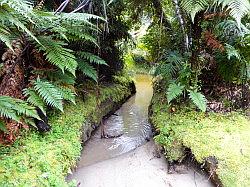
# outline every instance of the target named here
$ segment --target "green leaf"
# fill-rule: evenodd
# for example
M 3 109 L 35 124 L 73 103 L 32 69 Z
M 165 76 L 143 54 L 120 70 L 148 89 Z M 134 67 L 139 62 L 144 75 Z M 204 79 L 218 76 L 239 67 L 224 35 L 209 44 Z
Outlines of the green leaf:
M 168 88 L 167 91 L 167 95 L 168 103 L 169 103 L 173 100 L 177 98 L 177 97 L 181 95 L 184 89 L 184 86 L 180 85 L 180 82 L 179 84 L 173 83 L 171 83 Z
M 190 98 L 193 102 L 201 111 L 205 112 L 207 107 L 207 101 L 204 95 L 196 91 L 193 91 L 189 90 L 189 96 Z
M 63 111 L 63 98 L 61 93 L 54 85 L 47 81 L 43 80 L 41 80 L 38 78 L 34 83 L 34 89 L 38 92 L 39 96 L 43 98 L 43 99 L 47 104 L 60 110 L 61 111 Z
M 85 52 L 77 52 L 77 53 L 80 57 L 85 59 L 89 61 L 91 63 L 95 63 L 101 65 L 108 65 L 105 61 L 98 56 L 95 55 L 91 53 Z
M 46 114 L 45 105 L 43 100 L 34 89 L 30 88 L 26 88 L 28 89 L 24 89 L 23 94 L 24 92 L 25 97 L 27 97 L 27 101 L 34 106 L 35 106 L 41 109 L 44 114 Z
M 97 82 L 98 75 L 97 74 L 96 70 L 90 65 L 85 61 L 79 59 L 78 62 L 78 67 L 80 71 L 81 69 L 82 73 L 91 78 L 95 81 Z
M 52 39 L 51 37 L 43 36 L 44 37 L 39 37 L 39 41 L 41 42 L 43 46 L 40 46 L 38 45 L 39 50 L 45 52 L 46 58 L 50 63 L 58 67 L 64 72 L 64 70 L 67 70 L 74 75 L 75 75 L 75 71 L 77 67 L 77 62 L 72 50 L 65 48 L 64 46 L 68 45 L 67 44 L 61 41 L 57 41 Z
M 0 119 L 0 131 L 7 132 L 8 132 L 7 127 L 6 129 L 6 124 L 2 121 Z
M 60 92 L 64 100 L 66 100 L 70 101 L 74 104 L 76 104 L 75 99 L 76 94 L 70 89 L 71 88 L 57 86 L 57 88 Z

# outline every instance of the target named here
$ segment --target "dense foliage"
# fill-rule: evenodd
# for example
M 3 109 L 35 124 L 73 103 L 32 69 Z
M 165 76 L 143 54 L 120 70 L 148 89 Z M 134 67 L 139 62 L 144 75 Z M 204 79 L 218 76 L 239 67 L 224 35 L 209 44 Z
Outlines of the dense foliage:
M 147 33 L 142 39 L 149 53 L 146 57 L 152 61 L 157 67 L 154 75 L 162 77 L 165 87 L 166 96 L 169 102 L 174 102 L 178 98 L 190 98 L 197 107 L 203 111 L 208 108 L 215 111 L 221 110 L 225 111 L 240 107 L 247 108 L 249 104 L 249 83 L 250 77 L 249 71 L 250 63 L 248 51 L 249 51 L 249 20 L 250 4 L 248 0 L 231 0 L 227 1 L 213 0 L 212 1 L 202 0 L 197 1 L 175 0 L 169 1 L 165 0 L 160 3 L 162 10 L 160 16 L 154 9 L 154 5 L 155 1 L 146 1 L 147 6 L 152 8 L 146 11 L 142 11 L 142 15 L 152 21 Z M 218 101 L 218 97 L 224 98 L 230 102 L 230 109 L 223 102 Z M 166 19 L 168 24 L 163 24 Z M 143 5 L 137 4 L 138 8 Z
M 128 37 L 127 27 L 117 15 L 117 11 L 120 11 L 122 3 L 114 5 L 105 1 L 101 4 L 95 2 L 83 4 L 76 1 L 66 1 L 62 2 L 58 1 L 51 2 L 43 1 L 31 1 L 11 0 L 7 1 L 3 0 L 0 3 L 1 22 L 2 22 L 0 35 L 2 60 L 0 64 L 0 127 L 2 131 L 0 138 L 2 143 L 12 142 L 19 131 L 20 127 L 27 127 L 27 124 L 36 127 L 33 119 L 45 121 L 36 113 L 39 108 L 45 115 L 47 109 L 53 107 L 63 112 L 63 104 L 67 101 L 75 103 L 75 88 L 80 84 L 88 77 L 99 83 L 98 75 L 111 79 L 113 75 L 122 70 L 123 65 L 120 59 L 120 53 L 115 44 L 118 40 Z M 123 30 L 119 29 L 124 26 Z

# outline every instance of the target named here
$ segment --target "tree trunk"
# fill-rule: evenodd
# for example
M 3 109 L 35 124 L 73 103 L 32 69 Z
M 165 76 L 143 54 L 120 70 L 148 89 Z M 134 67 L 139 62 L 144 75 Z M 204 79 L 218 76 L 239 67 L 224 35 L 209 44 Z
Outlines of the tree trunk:
M 170 31 L 172 30 L 171 28 L 171 24 L 167 19 L 163 11 L 162 5 L 161 4 L 161 0 L 153 0 L 152 3 L 155 10 L 155 12 L 158 18 L 162 20 L 162 22 L 163 26 L 167 29 L 166 30 Z
M 183 47 L 184 51 L 188 51 L 189 47 L 189 38 L 186 32 L 185 27 L 185 23 L 183 17 L 181 13 L 179 4 L 179 0 L 172 0 L 172 1 L 175 6 L 175 12 L 179 22 L 179 24 L 181 28 L 183 35 Z
M 2 59 L 4 63 L 4 66 L 2 75 L 0 81 L 0 95 L 2 95 L 9 96 L 14 98 L 21 99 L 23 98 L 22 93 L 23 88 L 24 84 L 24 80 L 25 76 L 24 71 L 24 61 L 22 57 L 23 51 L 23 45 L 21 41 L 22 40 L 17 40 L 12 43 L 13 50 L 9 49 L 3 54 Z M 2 119 L 6 124 L 7 129 L 9 133 L 0 133 L 0 142 L 5 143 L 10 143 L 14 141 L 16 136 L 19 131 L 21 124 L 9 119 Z

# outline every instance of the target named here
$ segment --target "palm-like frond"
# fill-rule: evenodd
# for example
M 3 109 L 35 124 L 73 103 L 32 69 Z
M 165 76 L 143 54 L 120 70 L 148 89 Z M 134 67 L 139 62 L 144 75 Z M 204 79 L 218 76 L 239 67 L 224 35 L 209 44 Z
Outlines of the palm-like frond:
M 189 94 L 190 99 L 194 102 L 193 103 L 202 111 L 205 112 L 206 110 L 207 105 L 207 101 L 204 95 L 196 91 L 191 91 L 190 89 Z
M 60 91 L 54 85 L 47 81 L 41 80 L 38 78 L 34 83 L 34 88 L 38 93 L 39 95 L 47 104 L 60 110 L 63 111 L 63 97 Z
M 249 0 L 213 0 L 217 3 L 222 5 L 222 7 L 229 11 L 230 15 L 235 19 L 238 24 L 242 23 L 241 22 L 241 20 L 245 15 L 250 13 L 250 4 Z
M 95 81 L 97 82 L 97 80 L 98 76 L 96 70 L 89 64 L 85 61 L 80 59 L 78 61 L 78 67 L 81 72 L 87 76 L 91 78 Z
M 44 112 L 42 113 L 46 114 L 45 105 L 44 101 L 43 100 L 33 88 L 26 88 L 28 89 L 24 89 L 23 94 L 24 92 L 25 97 L 27 97 L 27 101 L 34 106 L 39 108 Z
M 185 86 L 180 85 L 180 82 L 179 84 L 173 83 L 171 83 L 168 88 L 167 91 L 167 99 L 169 104 L 172 100 L 173 100 L 177 98 L 177 97 L 181 95 L 184 90 Z
M 98 56 L 95 55 L 91 53 L 85 52 L 77 52 L 78 55 L 82 58 L 87 60 L 91 63 L 93 63 L 101 65 L 107 65 L 107 63 L 102 59 Z
M 220 4 L 222 8 L 222 9 L 227 11 L 228 10 L 230 15 L 235 19 L 238 24 L 240 24 L 242 18 L 247 14 L 249 14 L 250 10 L 250 4 L 249 0 L 182 0 L 181 3 L 182 8 L 191 16 L 192 21 L 194 21 L 194 19 L 197 13 L 201 11 L 205 11 L 210 8 L 213 7 L 219 7 Z
M 197 13 L 201 11 L 206 9 L 209 5 L 209 1 L 207 0 L 182 0 L 181 3 L 182 8 L 190 15 L 193 22 L 194 22 L 194 19 Z
M 45 52 L 46 58 L 50 63 L 58 67 L 59 68 L 64 72 L 66 70 L 68 70 L 70 72 L 74 75 L 75 75 L 75 71 L 77 67 L 77 62 L 74 55 L 73 56 L 73 51 L 64 47 L 64 46 L 68 45 L 67 44 L 61 41 L 56 41 L 51 38 L 51 37 L 44 36 L 38 38 L 43 46 L 39 45 L 37 45 L 39 49 L 40 50 Z
M 22 118 L 22 116 L 33 117 L 37 119 L 40 119 L 36 112 L 35 108 L 31 106 L 26 102 L 22 100 L 13 98 L 8 96 L 0 96 L 0 116 L 6 118 L 14 120 L 18 122 L 20 122 Z

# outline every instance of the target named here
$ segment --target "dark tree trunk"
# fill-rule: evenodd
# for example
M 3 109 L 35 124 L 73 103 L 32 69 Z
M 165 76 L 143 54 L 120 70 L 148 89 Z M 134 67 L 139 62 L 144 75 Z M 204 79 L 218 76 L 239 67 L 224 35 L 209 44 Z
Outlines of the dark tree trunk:
M 21 41 L 22 40 L 17 40 L 12 43 L 13 50 L 9 49 L 3 54 L 2 59 L 4 63 L 4 66 L 2 75 L 0 81 L 0 95 L 10 96 L 11 97 L 19 99 L 22 99 L 22 90 L 23 90 L 25 74 L 24 73 L 24 61 L 22 57 L 23 51 L 23 45 Z M 0 142 L 3 143 L 10 143 L 14 141 L 17 134 L 18 134 L 21 124 L 9 119 L 2 119 L 6 124 L 7 129 L 9 133 L 0 133 Z
M 199 12 L 195 17 L 194 22 L 191 23 L 191 29 L 192 45 L 191 49 L 192 51 L 191 62 L 191 66 L 193 70 L 195 69 L 198 62 L 198 57 L 201 51 L 201 43 L 200 45 L 202 34 L 202 30 L 201 23 L 204 17 L 204 12 Z
M 155 8 L 155 13 L 157 16 L 161 21 L 163 25 L 166 29 L 166 30 L 171 31 L 172 29 L 171 30 L 171 25 L 169 21 L 167 19 L 165 15 L 161 4 L 161 0 L 153 0 L 152 2 L 154 10 Z

